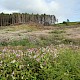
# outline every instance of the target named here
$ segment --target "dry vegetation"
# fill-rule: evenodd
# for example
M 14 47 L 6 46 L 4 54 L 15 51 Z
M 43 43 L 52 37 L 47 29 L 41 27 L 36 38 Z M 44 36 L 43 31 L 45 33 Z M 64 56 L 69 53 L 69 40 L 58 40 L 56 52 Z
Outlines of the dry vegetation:
M 25 39 L 29 40 L 29 41 L 33 42 L 37 41 L 38 43 L 40 41 L 41 43 L 41 39 L 47 41 L 47 40 L 51 40 L 53 42 L 57 41 L 62 43 L 59 44 L 63 44 L 67 42 L 65 41 L 70 42 L 77 44 L 77 41 L 79 45 L 80 43 L 80 27 L 71 28 L 67 27 L 60 27 L 48 26 L 44 26 L 33 24 L 35 25 L 28 24 L 30 25 L 23 24 L 25 25 L 20 25 L 14 26 L 4 27 L 0 29 L 0 43 L 9 43 L 15 41 L 19 41 Z M 52 44 L 51 42 L 50 44 Z

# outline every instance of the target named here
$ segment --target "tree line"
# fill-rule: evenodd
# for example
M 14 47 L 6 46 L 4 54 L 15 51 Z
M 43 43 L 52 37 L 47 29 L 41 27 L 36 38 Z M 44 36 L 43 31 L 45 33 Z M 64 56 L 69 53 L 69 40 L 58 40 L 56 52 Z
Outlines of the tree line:
M 56 20 L 56 19 L 55 15 L 51 15 L 43 14 L 39 15 L 41 14 L 35 14 L 31 13 L 33 14 L 23 13 L 14 13 L 10 14 L 0 13 L 0 26 L 5 26 L 17 24 L 22 24 L 27 23 L 31 21 L 37 23 L 43 24 L 44 25 L 48 25 L 55 24 Z

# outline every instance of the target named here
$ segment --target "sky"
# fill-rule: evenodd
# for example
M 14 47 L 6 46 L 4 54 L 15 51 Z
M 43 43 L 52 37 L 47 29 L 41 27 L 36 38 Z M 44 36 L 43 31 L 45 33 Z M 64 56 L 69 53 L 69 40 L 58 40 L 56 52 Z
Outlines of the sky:
M 68 19 L 71 21 L 80 21 L 80 0 L 0 0 L 0 13 L 4 12 L 5 13 L 12 13 L 16 12 L 25 13 L 31 13 L 38 14 L 36 13 L 40 14 L 44 14 L 44 13 L 48 14 L 55 15 L 59 22 L 62 22 L 67 20 Z

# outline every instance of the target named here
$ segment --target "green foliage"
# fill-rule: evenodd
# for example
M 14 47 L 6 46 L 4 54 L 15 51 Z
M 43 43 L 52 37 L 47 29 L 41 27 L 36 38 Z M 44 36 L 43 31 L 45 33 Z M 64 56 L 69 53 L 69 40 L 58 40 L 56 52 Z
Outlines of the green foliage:
M 51 33 L 58 34 L 65 33 L 65 31 L 63 30 L 55 30 L 50 32 Z
M 28 48 L 37 46 L 33 43 L 32 43 L 27 39 L 22 39 L 20 40 L 16 40 L 8 42 L 4 41 L 0 43 L 0 46 L 9 46 L 7 45 L 16 46 L 27 46 Z
M 66 38 L 62 40 L 62 43 L 67 44 L 78 45 L 80 45 L 80 40 L 76 39 L 78 40 L 70 39 L 66 39 Z
M 79 76 L 80 72 L 80 66 L 79 68 L 80 64 L 80 61 L 79 63 L 80 59 L 80 55 L 79 52 L 76 52 L 72 50 L 67 49 L 69 50 L 64 50 L 59 56 L 57 59 L 57 64 L 58 62 L 57 67 L 58 69 L 61 74 L 62 75 L 60 75 L 62 80 L 64 80 L 66 77 L 66 80 L 79 80 L 80 78 L 80 74 Z
M 3 42 L 0 42 L 0 46 L 7 46 L 8 44 L 9 43 L 5 41 L 1 41 Z
M 66 21 L 68 22 L 64 21 L 62 22 L 64 23 L 60 23 L 53 25 L 55 26 L 59 26 L 60 27 L 65 26 L 63 27 L 68 26 L 74 26 L 75 24 L 75 26 L 80 24 L 80 22 L 72 22 Z
M 67 27 L 69 24 L 69 22 L 67 22 L 63 21 L 63 25 L 64 23 Z
M 14 46 L 23 45 L 21 46 L 29 45 L 29 41 L 26 39 L 21 39 L 23 40 L 13 41 L 8 44 Z
M 31 58 L 27 55 L 29 55 L 29 53 L 21 58 L 17 58 L 16 55 L 16 54 L 12 54 L 10 53 L 9 55 L 9 52 L 7 56 L 7 54 L 4 54 L 4 57 L 1 57 L 0 55 L 0 80 L 79 80 L 80 78 L 80 53 L 79 55 L 80 51 L 70 50 L 72 49 L 67 49 L 63 50 L 63 49 L 59 51 L 57 55 L 58 56 L 54 56 L 54 54 L 49 53 L 51 52 L 46 53 L 43 57 L 40 58 L 40 61 L 37 61 L 32 55 L 32 58 Z M 18 53 L 17 53 L 18 56 L 20 54 Z

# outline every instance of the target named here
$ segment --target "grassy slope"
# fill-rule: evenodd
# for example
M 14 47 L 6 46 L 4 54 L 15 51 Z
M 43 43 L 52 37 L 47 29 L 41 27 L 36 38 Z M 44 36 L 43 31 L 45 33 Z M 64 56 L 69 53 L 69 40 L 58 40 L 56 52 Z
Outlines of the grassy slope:
M 54 25 L 56 26 L 73 26 L 80 25 L 80 22 L 64 22 L 66 23 L 60 23 Z
M 71 33 L 75 32 L 73 28 L 69 29 L 63 28 L 59 28 L 59 27 L 54 29 L 46 33 L 50 35 L 42 35 L 36 34 L 40 36 L 35 36 L 35 34 L 33 34 L 29 35 L 29 38 L 26 38 L 17 40 L 13 40 L 9 42 L 5 41 L 7 40 L 1 42 L 0 45 L 1 46 L 0 49 L 0 80 L 79 80 L 80 78 L 80 44 L 80 39 L 79 41 L 73 40 L 75 39 L 65 38 L 68 36 L 73 34 L 65 32 L 71 30 L 73 31 Z M 13 32 L 16 34 L 16 31 L 21 31 L 21 32 L 17 34 L 19 34 L 23 31 L 23 33 L 25 33 L 24 30 L 28 32 L 39 31 L 37 30 L 42 30 L 42 29 L 30 26 L 22 25 L 19 26 L 15 26 L 2 29 L 1 30 L 0 34 L 5 33 L 2 35 L 6 34 L 5 32 L 7 31 L 9 34 Z M 77 30 L 80 30 L 78 29 L 75 30 L 75 31 L 77 35 Z M 19 36 L 21 35 L 18 35 Z

